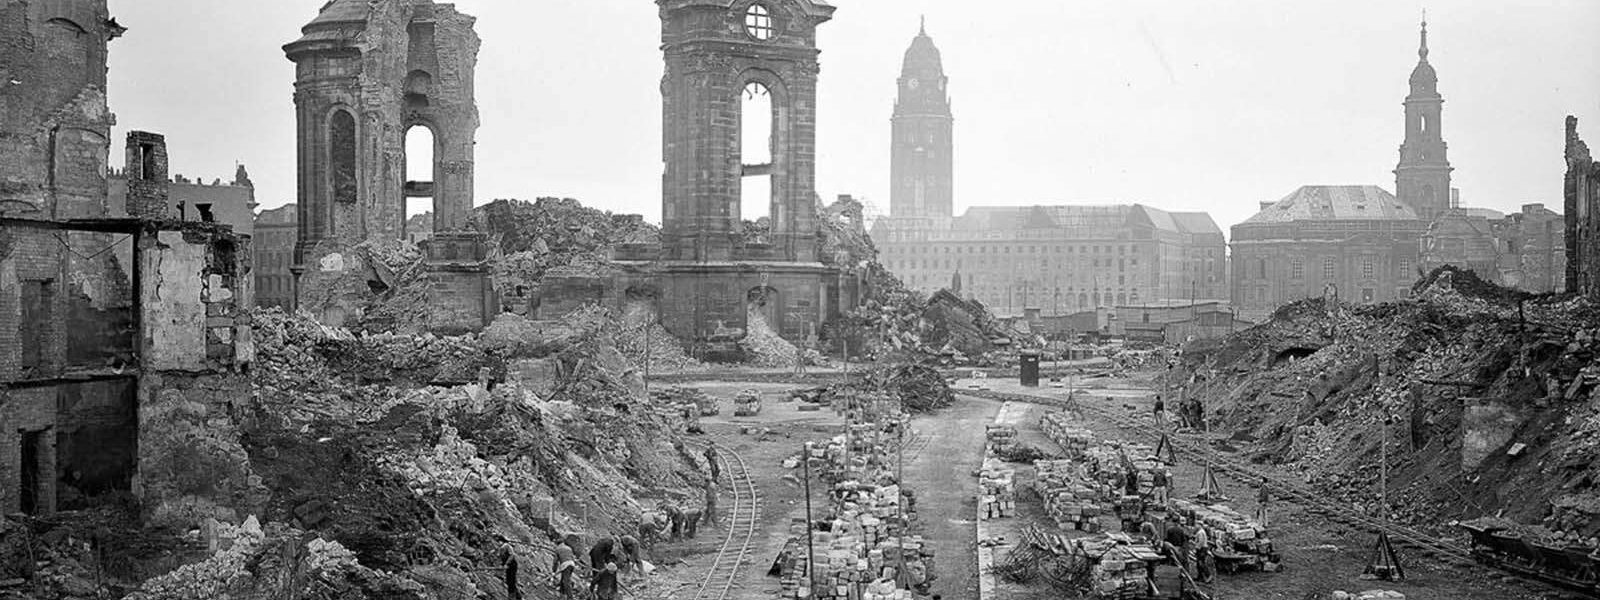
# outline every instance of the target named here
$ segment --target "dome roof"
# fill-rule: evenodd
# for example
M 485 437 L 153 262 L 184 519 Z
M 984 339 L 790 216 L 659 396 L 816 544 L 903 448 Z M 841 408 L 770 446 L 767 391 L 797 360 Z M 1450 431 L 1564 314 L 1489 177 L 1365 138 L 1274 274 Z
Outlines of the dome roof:
M 331 0 L 322 8 L 317 17 L 307 24 L 307 28 L 318 25 L 340 23 L 361 23 L 367 21 L 370 13 L 369 3 L 365 0 Z
M 1428 62 L 1422 61 L 1417 66 L 1412 73 L 1410 77 L 1410 82 L 1414 84 L 1425 83 L 1436 83 L 1438 79 L 1436 71 Z
M 942 75 L 942 56 L 932 39 L 923 31 L 916 36 L 904 55 L 903 66 L 903 72 L 922 72 L 931 71 Z

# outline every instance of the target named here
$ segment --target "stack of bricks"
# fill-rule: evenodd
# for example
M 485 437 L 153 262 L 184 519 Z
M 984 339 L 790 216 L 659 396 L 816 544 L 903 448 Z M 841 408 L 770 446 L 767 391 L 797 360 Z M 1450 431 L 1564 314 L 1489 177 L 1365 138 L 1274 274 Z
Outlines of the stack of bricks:
M 1164 463 L 1154 457 L 1152 447 L 1138 444 L 1111 442 L 1091 446 L 1084 455 L 1086 465 L 1091 477 L 1103 483 L 1114 485 L 1130 476 L 1135 477 L 1138 483 L 1137 489 L 1140 496 L 1149 497 L 1153 492 L 1154 473 L 1158 470 L 1165 471 L 1167 467 Z M 1114 491 L 1119 495 L 1124 494 L 1126 487 Z M 1128 467 L 1131 463 L 1132 469 L 1130 474 Z
M 1264 526 L 1225 505 L 1208 505 L 1182 500 L 1173 500 L 1172 505 L 1175 514 L 1185 520 L 1206 528 L 1210 538 L 1220 547 L 1256 557 L 1261 560 L 1271 560 L 1273 553 L 1273 546 Z
M 1125 535 L 1112 534 L 1107 536 L 1081 541 L 1081 548 L 1090 559 L 1099 558 L 1093 568 L 1093 590 L 1099 598 L 1148 598 L 1148 581 L 1156 564 L 1164 560 L 1153 547 L 1134 542 Z
M 1039 460 L 1034 463 L 1036 474 L 1035 489 L 1043 499 L 1047 514 L 1055 520 L 1059 528 L 1092 532 L 1100 531 L 1099 517 L 1107 512 L 1104 506 L 1104 500 L 1107 490 L 1101 485 L 1085 476 L 1079 464 L 1068 460 Z
M 1041 428 L 1044 434 L 1064 451 L 1066 456 L 1075 458 L 1083 456 L 1091 445 L 1095 444 L 1095 436 L 1087 430 L 1080 427 L 1068 413 L 1048 413 L 1041 419 Z
M 996 453 L 1003 453 L 1012 449 L 1017 443 L 1017 431 L 1015 427 L 1000 425 L 986 425 L 986 438 L 989 451 Z
M 1015 470 L 996 458 L 990 457 L 985 459 L 980 474 L 979 514 L 984 518 L 989 519 L 1015 516 Z

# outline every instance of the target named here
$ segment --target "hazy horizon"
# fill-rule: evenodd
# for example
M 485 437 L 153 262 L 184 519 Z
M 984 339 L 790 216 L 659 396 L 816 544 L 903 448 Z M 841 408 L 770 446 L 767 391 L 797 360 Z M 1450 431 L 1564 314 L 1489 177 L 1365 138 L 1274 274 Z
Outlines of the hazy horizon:
M 1392 192 L 1407 78 L 1415 64 L 1422 2 L 1233 0 L 1213 3 L 1146 1 L 1080 5 L 1049 0 L 1024 0 L 978 14 L 954 0 L 836 1 L 836 19 L 822 26 L 817 191 L 825 201 L 850 193 L 888 211 L 889 121 L 902 54 L 916 33 L 920 15 L 943 54 L 956 116 L 956 208 L 1002 205 L 1143 203 L 1163 209 L 1208 211 L 1224 230 L 1304 184 L 1377 185 Z M 479 18 L 477 189 L 477 204 L 500 198 L 571 197 L 598 208 L 660 219 L 660 26 L 655 7 L 641 0 L 592 0 L 543 6 L 487 0 L 459 0 L 458 8 Z M 110 102 L 117 117 L 112 166 L 120 167 L 120 138 L 132 128 L 164 133 L 171 149 L 171 171 L 196 180 L 231 179 L 236 160 L 248 166 L 263 210 L 295 201 L 293 67 L 280 50 L 314 16 L 324 0 L 287 0 L 269 5 L 183 0 L 156 3 L 111 0 L 112 15 L 131 31 L 111 44 Z M 1442 123 L 1463 205 L 1512 212 L 1528 201 L 1561 210 L 1563 119 L 1573 113 L 1590 139 L 1600 139 L 1600 63 L 1591 34 L 1600 29 L 1600 3 L 1583 0 L 1431 3 L 1428 14 L 1430 55 L 1446 101 Z

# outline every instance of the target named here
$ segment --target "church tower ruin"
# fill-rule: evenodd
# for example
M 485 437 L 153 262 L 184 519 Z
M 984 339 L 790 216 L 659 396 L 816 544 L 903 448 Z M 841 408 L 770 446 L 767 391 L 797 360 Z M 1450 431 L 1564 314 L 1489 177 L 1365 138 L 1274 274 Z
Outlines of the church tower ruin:
M 752 327 L 751 316 L 792 342 L 819 333 L 826 319 L 840 310 L 839 277 L 819 257 L 818 197 L 815 189 L 817 80 L 819 71 L 816 27 L 832 18 L 834 7 L 820 0 L 658 0 L 665 67 L 663 82 L 663 223 L 659 256 L 649 257 L 656 276 L 628 291 L 628 297 L 657 297 L 663 325 L 700 356 L 713 360 L 736 357 L 736 343 Z
M 328 322 L 339 325 L 352 315 L 361 286 L 349 290 L 349 274 L 377 270 L 352 248 L 365 242 L 404 239 L 409 199 L 430 198 L 434 233 L 423 248 L 439 291 L 436 318 L 442 329 L 473 329 L 492 316 L 481 237 L 464 232 L 472 205 L 475 133 L 479 125 L 473 80 L 480 40 L 474 30 L 475 18 L 432 0 L 332 0 L 302 31 L 302 37 L 284 47 L 287 57 L 296 64 L 295 100 L 298 132 L 298 240 L 295 250 L 296 296 Z M 408 156 L 408 138 L 431 139 L 431 156 Z M 387 283 L 371 277 L 375 290 Z

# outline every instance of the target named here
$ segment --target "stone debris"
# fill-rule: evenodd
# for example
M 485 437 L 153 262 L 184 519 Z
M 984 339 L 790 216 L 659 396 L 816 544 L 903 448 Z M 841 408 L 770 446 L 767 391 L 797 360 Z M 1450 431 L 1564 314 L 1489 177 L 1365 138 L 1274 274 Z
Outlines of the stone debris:
M 1600 346 L 1593 323 L 1600 322 L 1600 307 L 1587 298 L 1553 295 L 1533 296 L 1492 284 L 1463 269 L 1440 267 L 1419 281 L 1405 301 L 1365 305 L 1307 300 L 1282 306 L 1268 322 L 1221 341 L 1190 344 L 1165 384 L 1203 403 L 1212 430 L 1232 433 L 1252 460 L 1276 463 L 1298 473 L 1327 499 L 1422 529 L 1499 513 L 1519 523 L 1534 523 L 1581 538 L 1600 536 L 1600 512 L 1577 509 L 1600 498 L 1577 483 L 1600 478 Z M 1388 506 L 1379 506 L 1380 456 L 1390 456 Z
M 748 311 L 746 336 L 739 342 L 749 363 L 761 367 L 795 367 L 800 353 L 795 346 L 771 329 L 763 312 L 753 304 Z
M 1406 596 L 1400 592 L 1384 590 L 1371 590 L 1363 592 L 1353 593 L 1342 591 L 1335 591 L 1330 595 L 1331 600 L 1405 600 Z

